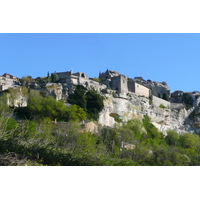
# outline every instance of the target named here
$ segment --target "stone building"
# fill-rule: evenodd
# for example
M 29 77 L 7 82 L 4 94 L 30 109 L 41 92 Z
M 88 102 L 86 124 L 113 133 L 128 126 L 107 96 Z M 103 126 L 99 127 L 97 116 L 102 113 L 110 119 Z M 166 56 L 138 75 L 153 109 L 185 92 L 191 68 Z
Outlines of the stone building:
M 165 84 L 148 80 L 147 81 L 145 80 L 141 77 L 135 77 L 133 80 L 137 83 L 142 85 L 150 89 L 152 94 L 153 95 L 160 98 L 165 98 L 169 99 L 170 97 L 170 91 L 169 87 Z
M 105 85 L 101 85 L 97 82 L 93 80 L 92 80 L 83 72 L 72 73 L 72 71 L 68 71 L 66 72 L 55 72 L 55 74 L 57 74 L 59 79 L 58 82 L 59 83 L 61 83 L 63 87 L 63 91 L 69 94 L 73 93 L 75 87 L 74 86 L 78 85 L 82 85 L 86 87 L 93 88 L 99 91 L 106 88 L 106 86 Z
M 0 77 L 0 91 L 2 91 L 6 90 L 10 88 L 12 88 L 16 86 L 19 86 L 20 84 L 20 79 L 14 76 L 7 73 L 6 73 L 1 76 Z
M 127 77 L 118 73 L 118 72 L 108 70 L 104 73 L 100 73 L 99 78 L 101 78 L 103 84 L 104 84 L 109 88 L 113 90 L 115 90 L 119 93 L 126 94 L 130 92 L 132 92 L 138 95 L 138 96 L 142 96 L 149 97 L 151 94 L 151 90 L 147 87 L 138 83 L 133 79 Z M 144 80 L 140 77 L 141 79 L 139 80 Z

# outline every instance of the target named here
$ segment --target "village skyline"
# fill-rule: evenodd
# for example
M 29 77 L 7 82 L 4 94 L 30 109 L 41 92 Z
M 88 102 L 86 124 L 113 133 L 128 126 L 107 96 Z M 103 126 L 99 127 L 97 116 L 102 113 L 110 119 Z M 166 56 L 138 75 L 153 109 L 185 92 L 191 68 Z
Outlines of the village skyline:
M 2 34 L 0 36 L 0 74 L 8 73 L 18 77 L 31 75 L 33 78 L 46 76 L 48 72 L 61 72 L 73 70 L 75 72 L 81 71 L 86 73 L 90 77 L 98 77 L 99 73 L 108 69 L 119 72 L 131 78 L 140 76 L 147 80 L 157 81 L 159 82 L 166 81 L 172 91 L 179 90 L 186 92 L 199 91 L 198 80 L 198 76 L 200 61 L 199 55 L 200 49 L 200 34 L 157 34 L 115 33 L 100 34 L 96 33 L 81 34 L 81 33 L 72 34 L 68 33 L 64 34 L 52 34 L 48 33 L 42 34 Z

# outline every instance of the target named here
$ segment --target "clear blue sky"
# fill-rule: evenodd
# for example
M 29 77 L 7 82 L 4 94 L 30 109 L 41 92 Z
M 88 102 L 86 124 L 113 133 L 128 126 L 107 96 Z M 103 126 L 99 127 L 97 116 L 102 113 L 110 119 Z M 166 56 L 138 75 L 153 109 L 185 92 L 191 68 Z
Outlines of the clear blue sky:
M 103 72 L 107 69 L 119 71 L 120 73 L 132 78 L 136 76 L 141 76 L 145 79 L 149 79 L 153 81 L 166 81 L 172 92 L 176 90 L 191 91 L 200 91 L 199 76 L 200 78 L 200 34 L 149 34 L 145 33 L 141 34 L 124 33 L 120 34 L 114 33 L 99 34 L 95 33 L 88 34 L 75 33 L 77 34 L 49 34 L 16 34 L 0 34 L 0 76 L 4 73 L 9 73 L 20 78 L 23 76 L 30 75 L 35 78 L 39 76 L 46 76 L 48 71 L 52 73 L 56 71 L 61 72 L 73 69 L 74 72 L 80 71 L 84 72 L 90 77 L 98 77 L 99 71 Z

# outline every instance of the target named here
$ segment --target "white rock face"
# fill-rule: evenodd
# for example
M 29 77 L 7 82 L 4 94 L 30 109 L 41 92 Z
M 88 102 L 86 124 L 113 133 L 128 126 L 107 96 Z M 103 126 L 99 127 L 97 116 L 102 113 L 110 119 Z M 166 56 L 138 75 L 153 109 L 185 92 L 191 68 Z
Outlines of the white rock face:
M 161 99 L 154 98 L 152 102 L 147 98 L 143 97 L 139 97 L 133 93 L 127 96 L 123 96 L 118 95 L 118 97 L 111 95 L 106 94 L 106 98 L 104 101 L 104 106 L 105 106 L 104 110 L 100 113 L 99 122 L 101 125 L 113 127 L 116 122 L 113 117 L 110 117 L 110 114 L 113 113 L 117 114 L 121 118 L 123 122 L 127 122 L 128 120 L 135 119 L 142 119 L 146 114 L 151 118 L 151 122 L 161 131 L 164 132 L 169 129 L 173 129 L 180 133 L 187 132 L 187 128 L 185 127 L 184 123 L 188 116 L 191 112 L 191 110 L 187 111 L 183 108 L 177 109 L 170 109 L 170 103 L 166 102 L 167 107 L 162 109 L 159 105 L 163 102 L 159 100 Z
M 21 88 L 16 88 L 12 89 L 16 92 L 13 93 L 8 93 L 7 96 L 7 105 L 13 107 L 26 107 L 27 105 L 27 97 L 25 97 L 25 95 L 23 93 Z M 13 94 L 15 93 L 15 95 Z
M 45 88 L 42 90 L 41 91 L 46 93 L 46 97 L 47 96 L 51 95 L 52 96 L 57 100 L 61 100 L 62 98 L 62 94 L 63 88 L 61 84 L 59 83 L 47 83 Z

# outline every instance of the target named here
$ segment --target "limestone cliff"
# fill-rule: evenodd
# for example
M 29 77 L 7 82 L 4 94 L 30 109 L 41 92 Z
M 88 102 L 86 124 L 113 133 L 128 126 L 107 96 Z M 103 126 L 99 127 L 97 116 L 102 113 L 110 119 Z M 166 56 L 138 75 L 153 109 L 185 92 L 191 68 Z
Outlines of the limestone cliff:
M 116 114 L 123 122 L 127 122 L 129 120 L 134 118 L 139 119 L 143 119 L 144 115 L 148 115 L 151 119 L 151 121 L 157 128 L 163 132 L 169 129 L 173 129 L 180 133 L 186 132 L 191 131 L 189 132 L 194 132 L 189 125 L 185 123 L 188 121 L 188 117 L 193 109 L 187 111 L 183 106 L 175 107 L 177 108 L 171 107 L 170 103 L 161 99 L 155 97 L 151 100 L 148 98 L 140 97 L 133 93 L 129 93 L 128 95 L 114 94 L 105 94 L 106 98 L 104 101 L 105 108 L 100 114 L 99 119 L 99 123 L 106 126 L 113 126 L 117 123 L 113 117 L 111 113 Z

